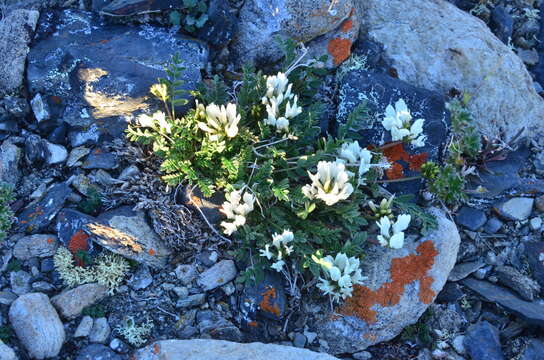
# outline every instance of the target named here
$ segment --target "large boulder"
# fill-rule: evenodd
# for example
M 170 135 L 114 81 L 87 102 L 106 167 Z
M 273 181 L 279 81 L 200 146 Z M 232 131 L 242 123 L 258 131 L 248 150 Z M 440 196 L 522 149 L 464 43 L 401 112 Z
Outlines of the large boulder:
M 32 293 L 21 296 L 11 304 L 9 311 L 9 319 L 12 327 L 21 343 L 26 349 L 30 357 L 36 359 L 41 359 L 53 357 L 58 355 L 65 339 L 65 331 L 57 313 L 51 304 L 47 295 L 40 293 Z
M 489 136 L 510 139 L 525 127 L 527 135 L 537 135 L 536 131 L 542 128 L 544 116 L 544 101 L 535 91 L 531 77 L 520 58 L 506 45 L 493 35 L 484 22 L 466 13 L 445 0 L 366 0 L 357 2 L 363 30 L 371 40 L 383 44 L 387 55 L 392 61 L 399 78 L 417 86 L 446 93 L 453 89 L 471 94 L 472 98 L 469 105 L 480 129 Z
M 337 358 L 324 354 L 316 353 L 309 350 L 292 347 L 271 344 L 255 343 L 245 344 L 219 340 L 212 340 L 195 339 L 191 340 L 165 340 L 156 342 L 136 352 L 133 356 L 133 360 L 176 360 L 182 358 L 185 360 L 214 360 L 218 359 L 227 360 L 238 360 L 242 359 L 263 360 L 275 359 L 290 360 L 333 360 Z
M 315 328 L 320 338 L 326 341 L 329 347 L 328 352 L 333 354 L 352 353 L 363 350 L 372 345 L 394 338 L 407 326 L 415 323 L 436 297 L 446 282 L 449 274 L 455 263 L 460 242 L 460 236 L 454 223 L 441 211 L 432 207 L 429 212 L 438 220 L 438 228 L 417 241 L 409 237 L 402 249 L 396 250 L 376 246 L 369 249 L 362 265 L 362 274 L 368 278 L 362 284 L 354 287 L 353 296 L 332 311 L 327 303 L 322 304 L 323 313 L 316 314 Z
M 144 111 L 149 108 L 149 88 L 160 77 L 166 77 L 164 68 L 171 60 L 171 56 L 178 53 L 183 62 L 184 69 L 180 79 L 185 81 L 183 88 L 192 91 L 201 79 L 200 70 L 207 63 L 208 53 L 207 47 L 201 43 L 163 29 L 144 25 L 137 27 L 105 24 L 98 16 L 79 10 L 50 10 L 42 13 L 36 34 L 36 42 L 29 53 L 27 79 L 32 99 L 39 95 L 49 110 L 50 117 L 39 126 L 46 127 L 45 122 L 49 122 L 51 127 L 60 125 L 56 122 L 64 122 L 71 127 L 68 137 L 72 146 L 79 146 L 85 143 L 95 143 L 103 136 L 121 137 L 127 121 L 136 111 Z
M 358 121 L 355 126 L 360 136 L 359 145 L 375 147 L 391 141 L 391 134 L 382 125 L 383 115 L 388 105 L 394 105 L 400 98 L 405 101 L 415 120 L 419 118 L 425 119 L 423 129 L 426 136 L 425 146 L 417 148 L 407 144 L 400 144 L 385 148 L 384 153 L 392 165 L 385 173 L 387 180 L 404 180 L 400 182 L 394 182 L 387 185 L 389 190 L 396 193 L 417 193 L 421 186 L 422 182 L 419 178 L 409 181 L 404 181 L 408 178 L 420 175 L 421 166 L 427 161 L 437 161 L 448 139 L 449 112 L 446 110 L 444 97 L 440 93 L 416 87 L 388 75 L 359 69 L 350 71 L 344 74 L 339 79 L 340 94 L 337 115 L 337 123 L 344 123 L 352 112 L 359 106 L 365 103 L 370 115 L 363 121 Z
M 12 12 L 0 21 L 0 97 L 18 91 L 21 87 L 23 83 L 23 77 L 25 69 L 26 58 L 29 51 L 29 44 L 32 38 L 39 16 L 39 12 L 34 10 L 28 10 L 20 9 Z
M 233 41 L 233 60 L 240 65 L 248 63 L 268 64 L 279 60 L 283 54 L 276 38 L 285 39 L 293 39 L 300 42 L 307 43 L 315 39 L 310 46 L 311 55 L 318 57 L 325 55 L 329 56 L 328 65 L 332 67 L 338 65 L 348 58 L 351 52 L 351 46 L 358 36 L 360 25 L 359 19 L 354 11 L 354 5 L 352 0 L 340 0 L 333 2 L 326 0 L 247 0 L 240 12 L 240 20 Z

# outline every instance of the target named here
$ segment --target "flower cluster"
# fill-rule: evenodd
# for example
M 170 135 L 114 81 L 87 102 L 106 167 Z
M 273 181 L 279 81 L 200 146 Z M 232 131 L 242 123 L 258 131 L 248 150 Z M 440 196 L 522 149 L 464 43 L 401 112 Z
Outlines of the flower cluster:
M 260 249 L 260 256 L 265 257 L 269 260 L 276 259 L 276 261 L 271 267 L 277 271 L 280 272 L 285 264 L 285 262 L 283 259 L 291 254 L 293 250 L 292 246 L 287 245 L 294 240 L 294 234 L 289 230 L 284 230 L 282 234 L 274 233 L 272 239 L 272 250 L 270 244 L 266 244 L 264 249 Z
M 368 205 L 373 213 L 373 218 L 378 219 L 382 217 L 387 217 L 391 218 L 393 216 L 391 207 L 394 199 L 394 195 L 387 199 L 383 198 L 379 205 L 376 205 L 372 200 L 368 202 Z
M 353 285 L 359 284 L 366 278 L 361 275 L 360 264 L 360 260 L 354 257 L 348 258 L 344 253 L 338 253 L 335 258 L 328 256 L 322 259 L 314 260 L 318 262 L 323 270 L 326 278 L 320 278 L 320 283 L 316 286 L 320 289 L 327 295 L 331 295 L 334 301 L 339 301 L 340 298 L 345 299 L 352 296 L 353 289 Z
M 403 99 L 399 99 L 395 104 L 396 106 L 388 105 L 385 111 L 385 115 L 382 124 L 385 129 L 391 132 L 393 142 L 394 141 L 410 141 L 411 144 L 416 147 L 421 147 L 425 145 L 426 136 L 422 134 L 423 130 L 424 119 L 417 119 L 412 124 L 412 116 L 406 104 Z
M 371 169 L 372 153 L 367 149 L 362 149 L 357 141 L 353 141 L 352 143 L 344 143 L 338 151 L 339 155 L 339 159 L 336 160 L 343 163 L 348 167 L 354 166 L 358 166 L 358 185 L 365 185 L 365 180 L 364 175 Z
M 393 224 L 389 218 L 390 217 L 385 216 L 381 218 L 376 222 L 380 230 L 380 235 L 377 236 L 378 240 L 382 246 L 388 246 L 394 249 L 399 249 L 403 247 L 404 243 L 404 233 L 403 231 L 407 229 L 410 223 L 411 219 L 410 215 L 403 214 L 398 216 L 396 221 Z
M 267 90 L 266 94 L 262 98 L 262 102 L 266 107 L 267 117 L 264 121 L 265 124 L 275 126 L 277 132 L 286 132 L 289 127 L 289 120 L 294 118 L 302 112 L 302 108 L 297 105 L 298 97 L 291 92 L 292 86 L 289 82 L 286 75 L 281 72 L 273 76 L 268 76 L 266 80 Z
M 165 112 L 157 111 L 151 116 L 144 114 L 139 115 L 137 119 L 140 126 L 144 128 L 153 128 L 157 126 L 162 130 L 169 134 L 171 131 L 171 124 L 167 121 Z
M 224 202 L 220 211 L 226 215 L 227 219 L 232 221 L 224 221 L 220 224 L 224 229 L 225 235 L 230 235 L 238 229 L 238 227 L 243 226 L 246 222 L 246 215 L 250 213 L 254 208 L 255 196 L 247 192 L 242 195 L 241 191 L 236 190 L 226 194 L 227 201 Z
M 320 161 L 317 166 L 317 172 L 315 175 L 308 171 L 308 174 L 313 183 L 305 185 L 301 190 L 308 199 L 319 199 L 325 202 L 329 207 L 340 201 L 345 200 L 351 195 L 354 190 L 352 185 L 349 181 L 350 177 L 342 162 L 332 162 Z
M 219 106 L 213 103 L 205 107 L 201 104 L 197 104 L 197 109 L 200 113 L 205 114 L 206 122 L 199 122 L 197 127 L 209 134 L 209 139 L 212 141 L 217 141 L 225 137 L 232 138 L 238 134 L 238 127 L 241 117 L 237 112 L 236 105 L 232 103 L 227 104 L 226 108 L 224 105 Z

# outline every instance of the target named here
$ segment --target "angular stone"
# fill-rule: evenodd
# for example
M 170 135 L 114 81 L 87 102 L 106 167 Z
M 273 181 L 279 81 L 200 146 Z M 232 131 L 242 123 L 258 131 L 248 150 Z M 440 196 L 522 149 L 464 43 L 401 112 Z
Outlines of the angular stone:
M 491 138 L 504 138 L 507 142 L 525 127 L 525 135 L 536 136 L 541 126 L 541 120 L 544 116 L 544 101 L 535 91 L 532 79 L 521 59 L 510 49 L 492 34 L 484 22 L 457 8 L 447 1 L 421 0 L 372 0 L 355 2 L 362 19 L 362 25 L 371 40 L 383 44 L 387 55 L 392 61 L 399 78 L 421 87 L 446 93 L 453 89 L 468 93 L 472 96 L 469 107 L 480 130 Z
M 466 206 L 463 206 L 459 211 L 456 217 L 456 223 L 461 225 L 473 231 L 477 230 L 485 224 L 487 220 L 485 213 L 481 210 Z
M 372 345 L 395 338 L 407 325 L 414 324 L 433 301 L 446 282 L 448 275 L 455 263 L 460 241 L 460 237 L 455 224 L 448 219 L 443 212 L 432 207 L 429 212 L 436 217 L 439 227 L 416 242 L 412 237 L 408 237 L 402 249 L 395 250 L 387 249 L 377 246 L 368 249 L 362 267 L 362 273 L 369 278 L 360 285 L 355 285 L 353 295 L 331 313 L 328 302 L 324 299 L 320 306 L 325 311 L 316 315 L 314 325 L 320 339 L 325 340 L 328 345 L 327 352 L 334 354 L 351 353 L 363 350 Z M 337 316 L 333 314 L 341 314 L 344 316 Z
M 197 277 L 198 274 L 195 266 L 194 265 L 186 264 L 178 265 L 175 270 L 176 277 L 181 281 L 183 285 L 187 285 L 191 284 L 193 280 Z
M 96 148 L 88 155 L 82 166 L 85 169 L 104 169 L 108 170 L 117 168 L 118 164 L 117 158 L 114 154 L 106 152 L 100 148 Z
M 438 161 L 439 155 L 447 140 L 447 128 L 449 121 L 449 114 L 445 108 L 445 101 L 441 94 L 413 86 L 407 83 L 384 74 L 373 73 L 365 70 L 353 70 L 344 75 L 340 82 L 340 100 L 337 113 L 337 123 L 344 123 L 352 111 L 359 105 L 364 102 L 371 113 L 383 114 L 387 106 L 393 104 L 401 98 L 405 101 L 415 119 L 420 118 L 425 119 L 423 129 L 427 138 L 423 147 L 415 148 L 410 145 L 399 144 L 385 149 L 384 154 L 393 165 L 385 173 L 387 179 L 394 180 L 420 175 L 421 165 L 427 161 Z M 385 130 L 381 122 L 382 118 L 378 116 L 357 122 L 358 134 L 362 137 L 359 141 L 361 146 L 378 146 L 391 141 L 391 133 Z M 417 193 L 421 187 L 423 181 L 419 177 L 415 180 L 387 184 L 388 190 L 394 193 Z
M 485 262 L 481 261 L 477 261 L 473 262 L 470 262 L 458 264 L 457 263 L 450 273 L 447 280 L 456 282 L 465 278 L 479 269 L 485 266 Z
M 58 355 L 65 339 L 65 333 L 63 325 L 46 295 L 39 293 L 29 293 L 21 296 L 11 304 L 9 311 L 9 317 L 11 325 L 21 343 L 26 349 L 28 354 L 31 358 L 40 359 L 54 357 Z
M 42 234 L 33 234 L 35 235 L 26 236 L 18 240 L 13 249 L 13 253 L 14 257 L 20 260 L 29 260 L 30 258 L 37 257 L 41 258 L 53 256 L 55 253 L 58 246 L 58 239 L 56 235 Z
M 541 289 L 538 283 L 524 275 L 514 268 L 509 266 L 498 266 L 494 268 L 494 273 L 497 277 L 500 283 L 512 289 L 518 293 L 524 299 L 529 301 L 533 301 L 538 295 Z
M 12 271 L 10 274 L 10 283 L 12 292 L 18 295 L 22 295 L 30 292 L 31 290 L 30 279 L 31 281 L 31 276 L 28 272 L 21 270 L 17 271 Z
M 177 309 L 178 308 L 187 308 L 199 306 L 205 303 L 206 299 L 206 294 L 202 293 L 203 294 L 197 294 L 191 295 L 186 298 L 178 300 L 176 304 Z
M 124 360 L 125 358 L 113 352 L 112 350 L 105 346 L 100 344 L 91 344 L 80 350 L 76 359 L 77 360 Z
M 39 11 L 19 9 L 12 12 L 0 21 L 0 98 L 16 91 L 22 87 L 26 58 L 29 51 L 29 47 L 39 16 Z
M 147 222 L 144 213 L 140 211 L 133 211 L 128 205 L 109 211 L 100 215 L 97 222 L 84 225 L 85 231 L 91 236 L 92 240 L 111 251 L 120 255 L 155 268 L 162 268 L 166 263 L 171 252 L 163 243 Z
M 336 358 L 326 354 L 313 352 L 309 350 L 280 345 L 257 343 L 244 344 L 220 340 L 214 340 L 194 339 L 192 340 L 165 340 L 156 342 L 134 353 L 134 360 L 174 360 L 179 358 L 179 354 L 183 354 L 185 360 L 238 360 L 242 359 L 261 360 L 279 359 L 286 360 L 335 360 Z
M 12 302 L 17 299 L 18 296 L 15 294 L 9 291 L 0 291 L 0 304 L 7 305 L 11 305 Z
M 496 211 L 505 219 L 517 221 L 526 220 L 531 214 L 534 202 L 533 198 L 516 197 L 508 200 L 496 206 L 495 207 Z
M 245 2 L 240 11 L 238 29 L 234 37 L 232 46 L 233 56 L 240 66 L 246 63 L 253 63 L 268 64 L 278 61 L 283 55 L 279 45 L 275 39 L 277 37 L 284 39 L 290 38 L 304 43 L 337 30 L 336 37 L 329 39 L 328 44 L 316 44 L 315 49 L 320 48 L 323 52 L 319 55 L 328 54 L 334 61 L 335 66 L 350 56 L 352 43 L 357 39 L 360 23 L 357 18 L 353 18 L 353 0 L 340 0 L 332 4 L 327 0 L 250 0 Z M 344 37 L 343 34 L 350 34 L 352 37 Z
M 201 29 L 196 30 L 196 37 L 205 41 L 211 46 L 215 48 L 222 48 L 228 46 L 233 36 L 237 29 L 238 23 L 238 19 L 232 11 L 229 3 L 222 0 L 210 0 L 208 8 L 208 20 Z
M 8 141 L 4 141 L 0 147 L 0 182 L 8 184 L 12 186 L 16 186 L 21 178 L 21 174 L 20 161 L 22 157 L 22 152 L 20 148 Z
M 78 317 L 85 308 L 92 305 L 106 297 L 108 293 L 108 289 L 106 286 L 95 283 L 91 283 L 89 284 L 84 284 L 72 289 L 66 290 L 51 299 L 52 304 L 55 306 L 63 317 L 69 320 Z
M 19 221 L 17 229 L 29 233 L 36 233 L 47 227 L 63 206 L 70 193 L 69 186 L 65 183 L 59 183 L 52 186 L 48 191 L 44 198 L 36 203 L 28 205 L 18 216 Z
M 180 78 L 186 82 L 181 86 L 186 90 L 193 90 L 201 79 L 200 70 L 207 65 L 208 50 L 202 43 L 186 38 L 162 28 L 145 25 L 139 27 L 107 24 L 91 13 L 73 9 L 47 10 L 41 15 L 35 42 L 28 56 L 27 80 L 31 97 L 40 92 L 44 98 L 56 101 L 59 115 L 57 120 L 70 124 L 71 128 L 68 137 L 72 147 L 95 143 L 102 137 L 123 138 L 128 119 L 136 112 L 150 108 L 149 88 L 160 78 L 167 77 L 163 67 L 170 62 L 172 54 L 179 53 L 184 67 Z
M 522 300 L 505 288 L 492 284 L 486 281 L 477 280 L 472 278 L 468 278 L 461 281 L 461 284 L 467 287 L 471 290 L 475 292 L 488 302 L 496 303 L 504 308 L 508 311 L 518 316 L 527 322 L 535 325 L 544 326 L 544 305 L 534 302 L 529 302 Z
M 139 290 L 147 288 L 153 281 L 153 277 L 150 271 L 148 266 L 144 265 L 140 265 L 134 274 L 133 274 L 128 282 L 128 284 L 131 288 L 135 290 Z
M 81 146 L 73 149 L 71 151 L 67 160 L 66 166 L 71 167 L 72 167 L 76 165 L 80 159 L 84 157 L 90 153 L 90 149 L 89 149 L 85 147 Z
M 244 339 L 239 329 L 231 322 L 222 317 L 218 312 L 207 310 L 197 312 L 196 321 L 201 334 L 208 334 L 215 339 L 240 342 Z
M 255 285 L 246 285 L 240 300 L 240 308 L 242 315 L 243 323 L 248 326 L 255 325 L 257 320 L 257 316 L 259 315 L 272 320 L 279 321 L 286 315 L 287 307 L 287 300 L 282 279 L 278 274 L 270 272 L 266 272 L 262 281 Z
M 525 244 L 525 256 L 526 256 L 533 275 L 536 280 L 540 285 L 542 287 L 544 287 L 544 240 L 539 242 L 530 242 Z
M 88 316 L 84 316 L 81 320 L 78 326 L 75 331 L 74 336 L 75 337 L 86 337 L 90 334 L 93 324 L 94 321 L 92 317 Z
M 50 118 L 50 114 L 48 105 L 46 101 L 44 101 L 40 93 L 37 93 L 31 101 L 31 106 L 35 117 L 37 122 L 39 123 L 43 121 L 47 120 Z
M 102 317 L 94 320 L 93 326 L 89 335 L 89 341 L 92 343 L 99 343 L 103 344 L 106 343 L 111 332 L 111 329 L 108 322 L 106 318 Z
M 51 143 L 47 141 L 44 141 L 47 149 L 46 162 L 49 165 L 59 164 L 65 162 L 68 156 L 68 153 L 65 147 L 61 145 Z
M 483 321 L 469 327 L 463 343 L 465 348 L 471 359 L 501 360 L 504 360 L 504 356 L 501 347 L 498 329 L 486 321 Z
M 206 291 L 210 291 L 231 281 L 236 277 L 237 273 L 236 266 L 232 260 L 222 260 L 204 272 L 200 274 L 198 280 L 198 284 Z
M 95 218 L 72 209 L 67 209 L 65 208 L 60 211 L 57 217 L 56 227 L 58 238 L 63 245 L 68 248 L 75 254 L 78 250 L 89 251 L 93 251 L 93 244 L 88 234 L 84 230 L 84 226 L 87 224 L 97 223 L 99 221 Z

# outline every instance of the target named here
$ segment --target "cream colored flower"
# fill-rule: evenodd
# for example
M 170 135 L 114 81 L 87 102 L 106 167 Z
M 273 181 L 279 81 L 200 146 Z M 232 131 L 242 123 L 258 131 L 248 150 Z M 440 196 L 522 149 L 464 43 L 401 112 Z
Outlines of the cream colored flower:
M 348 258 L 346 254 L 338 253 L 335 258 L 328 256 L 318 261 L 325 275 L 325 278 L 320 278 L 320 283 L 316 285 L 320 289 L 327 295 L 332 296 L 334 301 L 338 301 L 352 296 L 353 289 L 353 285 L 360 284 L 366 278 L 362 276 L 359 259 L 354 257 Z
M 230 235 L 235 232 L 238 228 L 246 223 L 246 217 L 254 208 L 255 196 L 248 192 L 246 192 L 242 195 L 240 191 L 235 190 L 226 195 L 227 201 L 224 202 L 220 211 L 231 221 L 222 221 L 221 226 L 225 229 L 223 230 L 226 235 Z
M 274 233 L 272 237 L 272 244 L 266 244 L 264 249 L 259 250 L 261 256 L 265 257 L 270 261 L 273 257 L 277 260 L 271 267 L 277 271 L 281 271 L 285 263 L 283 259 L 291 254 L 293 250 L 293 247 L 288 245 L 290 243 L 294 240 L 294 234 L 289 230 L 284 230 L 282 234 Z
M 219 106 L 213 103 L 205 107 L 205 112 L 206 122 L 199 122 L 198 127 L 209 134 L 210 140 L 217 141 L 225 137 L 232 138 L 238 134 L 238 125 L 242 115 L 237 114 L 236 105 L 232 103 L 227 104 L 227 107 L 223 105 Z
M 317 174 L 308 173 L 312 183 L 305 185 L 302 189 L 304 195 L 310 199 L 319 199 L 323 201 L 329 206 L 333 205 L 342 200 L 346 200 L 352 193 L 354 189 L 349 180 L 349 174 L 345 169 L 345 165 L 340 162 L 330 162 L 320 161 L 317 166 Z
M 380 234 L 377 238 L 381 245 L 390 247 L 394 249 L 399 249 L 403 247 L 405 237 L 404 232 L 408 227 L 410 223 L 411 219 L 410 215 L 403 214 L 398 216 L 396 222 L 392 224 L 388 217 L 383 217 L 378 220 L 377 224 L 380 229 Z M 392 227 L 392 233 L 390 232 Z
M 364 175 L 371 169 L 372 154 L 369 150 L 361 148 L 357 141 L 354 141 L 350 143 L 344 143 L 339 150 L 340 161 L 346 164 L 347 167 L 358 166 L 358 185 L 365 185 L 365 180 Z
M 297 105 L 298 97 L 291 92 L 292 86 L 288 81 L 286 75 L 280 72 L 276 75 L 267 77 L 267 91 L 265 95 L 261 100 L 266 107 L 267 116 L 264 120 L 264 123 L 276 127 L 276 132 L 288 132 L 290 123 L 288 122 L 297 116 L 302 112 L 302 108 Z
M 424 119 L 417 119 L 412 125 L 412 116 L 406 104 L 403 99 L 399 99 L 395 104 L 395 106 L 389 105 L 386 108 L 382 124 L 385 129 L 391 132 L 392 140 L 395 141 L 409 141 L 414 147 L 421 147 L 425 145 L 426 136 L 422 134 L 423 130 Z

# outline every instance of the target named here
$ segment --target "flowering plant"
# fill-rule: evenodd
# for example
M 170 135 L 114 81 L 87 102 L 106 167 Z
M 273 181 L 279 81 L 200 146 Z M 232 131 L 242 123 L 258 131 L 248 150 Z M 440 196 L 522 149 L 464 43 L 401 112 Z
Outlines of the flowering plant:
M 409 141 L 414 147 L 421 147 L 425 145 L 426 136 L 422 134 L 423 130 L 424 119 L 417 119 L 412 124 L 412 116 L 404 100 L 400 98 L 395 104 L 395 106 L 389 105 L 386 108 L 384 117 L 382 124 L 385 129 L 391 132 L 392 140 L 395 141 Z

